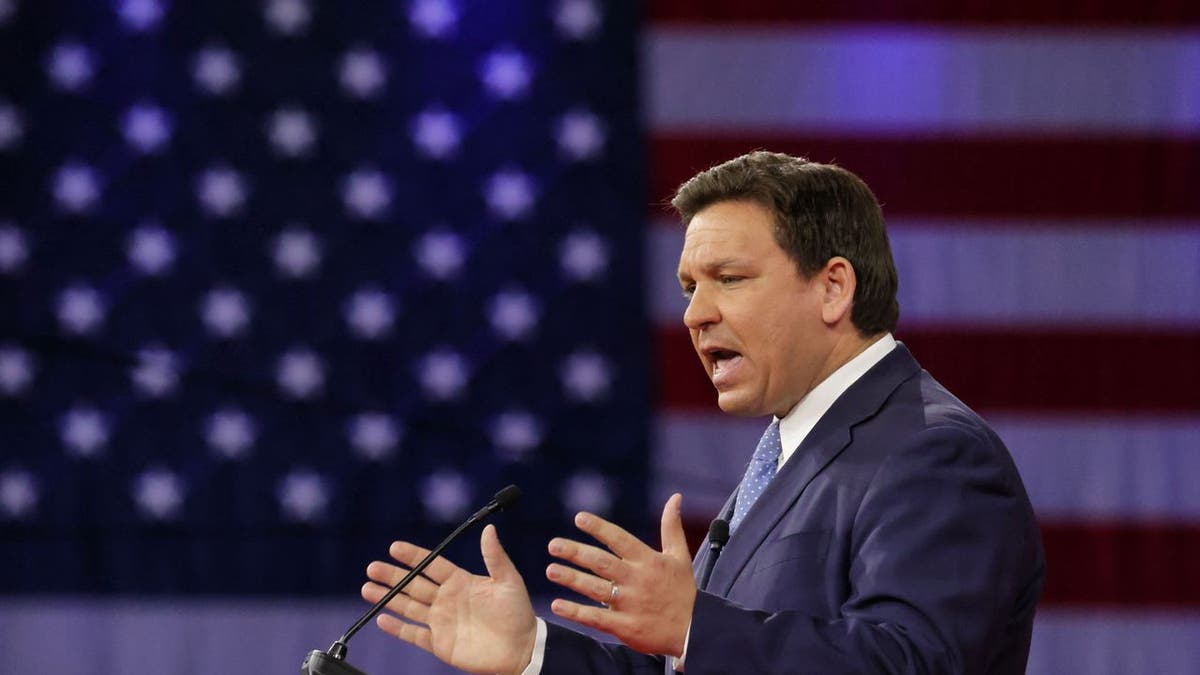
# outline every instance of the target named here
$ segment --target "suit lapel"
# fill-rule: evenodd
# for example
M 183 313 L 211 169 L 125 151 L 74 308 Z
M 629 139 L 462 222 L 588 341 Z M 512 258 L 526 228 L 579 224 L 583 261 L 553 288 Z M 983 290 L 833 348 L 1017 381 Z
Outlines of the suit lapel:
M 840 396 L 807 436 L 749 511 L 716 563 L 709 584 L 710 592 L 726 597 L 735 581 L 750 561 L 753 555 L 786 512 L 792 508 L 811 481 L 849 445 L 852 439 L 852 427 L 875 414 L 891 394 L 900 384 L 920 371 L 920 367 L 904 345 L 898 343 L 895 349 L 873 367 Z M 726 507 L 732 503 L 732 496 Z

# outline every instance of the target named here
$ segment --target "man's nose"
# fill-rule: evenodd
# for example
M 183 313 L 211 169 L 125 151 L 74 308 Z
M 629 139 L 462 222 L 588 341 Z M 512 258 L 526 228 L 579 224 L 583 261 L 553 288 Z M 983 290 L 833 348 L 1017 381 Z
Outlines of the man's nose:
M 701 287 L 697 285 L 690 298 L 684 313 L 684 323 L 690 330 L 698 330 L 708 325 L 718 322 L 720 318 L 719 312 L 709 293 Z

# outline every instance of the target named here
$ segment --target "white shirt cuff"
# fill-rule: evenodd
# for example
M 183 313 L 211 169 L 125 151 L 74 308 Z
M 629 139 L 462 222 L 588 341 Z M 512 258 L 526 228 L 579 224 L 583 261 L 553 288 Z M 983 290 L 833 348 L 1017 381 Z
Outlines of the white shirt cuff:
M 522 671 L 521 675 L 539 675 L 544 661 L 547 630 L 545 621 L 541 618 L 537 616 L 536 623 L 535 644 L 534 644 L 529 665 Z
M 668 657 L 671 669 L 676 672 L 684 672 L 684 662 L 686 658 L 687 651 L 690 640 L 690 622 L 685 639 L 685 644 L 682 653 L 678 658 L 672 657 Z

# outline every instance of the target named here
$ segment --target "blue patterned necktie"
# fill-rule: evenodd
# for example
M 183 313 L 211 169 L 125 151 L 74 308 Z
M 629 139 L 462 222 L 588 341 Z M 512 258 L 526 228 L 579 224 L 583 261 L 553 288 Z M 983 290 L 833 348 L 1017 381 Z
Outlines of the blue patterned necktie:
M 761 495 L 777 472 L 778 462 L 782 449 L 778 420 L 771 423 L 762 436 L 750 461 L 738 490 L 735 509 L 730 525 L 731 532 L 737 528 L 749 510 Z

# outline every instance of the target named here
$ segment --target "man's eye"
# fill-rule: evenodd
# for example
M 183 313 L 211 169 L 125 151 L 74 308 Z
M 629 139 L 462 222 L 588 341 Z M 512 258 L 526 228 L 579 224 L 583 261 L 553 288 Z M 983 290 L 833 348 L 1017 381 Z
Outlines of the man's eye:
M 695 284 L 688 284 L 682 288 L 682 294 L 684 298 L 690 300 L 694 293 L 695 289 Z
M 722 275 L 720 278 L 720 282 L 725 285 L 731 284 L 741 280 L 743 277 L 728 275 Z

